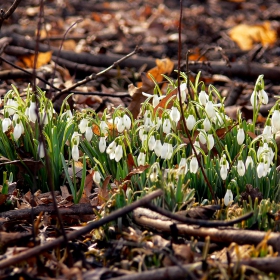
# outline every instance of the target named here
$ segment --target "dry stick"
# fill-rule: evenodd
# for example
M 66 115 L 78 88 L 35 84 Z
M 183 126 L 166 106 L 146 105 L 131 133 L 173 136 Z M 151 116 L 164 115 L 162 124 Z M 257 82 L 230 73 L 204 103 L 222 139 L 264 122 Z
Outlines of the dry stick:
M 195 219 L 182 216 L 183 215 L 174 214 L 162 208 L 160 208 L 150 203 L 146 205 L 146 207 L 153 211 L 165 216 L 171 219 L 184 223 L 188 224 L 197 225 L 205 227 L 217 227 L 222 226 L 220 227 L 231 226 L 241 222 L 241 221 L 249 219 L 253 214 L 255 212 L 250 212 L 238 218 L 228 221 L 211 221 Z
M 107 72 L 120 63 L 125 60 L 137 53 L 141 51 L 141 50 L 137 45 L 136 48 L 132 52 L 127 55 L 116 61 L 110 66 L 102 71 L 96 74 L 93 74 L 78 82 L 69 87 L 62 90 L 52 98 L 52 102 L 53 102 L 59 98 L 59 97 L 67 92 L 71 91 L 71 90 L 88 82 L 92 80 L 96 79 L 96 77 L 100 76 Z
M 144 205 L 148 203 L 155 198 L 163 195 L 163 191 L 159 189 L 134 202 L 129 205 L 117 210 L 113 212 L 107 216 L 97 221 L 95 221 L 80 229 L 67 234 L 67 239 L 72 240 L 82 235 L 86 234 L 94 229 L 102 226 L 118 218 L 127 214 L 135 209 Z M 36 255 L 38 255 L 47 250 L 52 249 L 62 244 L 64 240 L 64 236 L 61 236 L 56 239 L 39 246 L 33 248 L 12 257 L 13 258 L 5 259 L 0 261 L 0 269 L 3 269 L 7 267 L 26 260 Z
M 187 128 L 186 121 L 184 117 L 182 118 L 183 122 L 183 126 L 188 138 L 189 139 L 192 150 L 194 153 L 195 157 L 196 157 L 200 168 L 205 181 L 210 191 L 212 198 L 215 202 L 217 205 L 217 198 L 216 198 L 212 187 L 206 175 L 205 171 L 199 158 L 195 148 L 192 142 L 191 136 Z M 181 38 L 182 18 L 182 8 L 183 10 L 182 4 L 182 0 L 180 0 L 180 15 L 178 31 L 179 35 L 178 58 L 178 85 L 179 101 L 181 113 L 183 114 L 183 107 L 181 95 L 180 86 L 180 74 L 181 54 L 181 47 L 182 49 L 181 42 Z
M 11 7 L 10 7 L 6 13 L 1 9 L 0 22 L 0 31 L 3 23 L 4 21 L 4 20 L 8 19 L 16 9 L 20 3 L 22 1 L 20 0 L 15 0 Z

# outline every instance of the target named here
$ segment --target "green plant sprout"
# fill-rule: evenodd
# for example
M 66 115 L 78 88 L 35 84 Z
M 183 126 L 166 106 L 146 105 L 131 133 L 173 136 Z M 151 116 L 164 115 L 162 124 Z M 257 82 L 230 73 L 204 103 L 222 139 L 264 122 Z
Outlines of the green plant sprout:
M 36 179 L 37 189 L 48 190 L 47 180 L 48 176 L 45 161 L 47 155 L 50 160 L 54 186 L 58 189 L 66 179 L 76 204 L 80 201 L 84 187 L 86 171 L 93 170 L 93 181 L 101 188 L 106 177 L 111 176 L 110 182 L 106 186 L 109 194 L 108 203 L 120 207 L 157 188 L 164 188 L 166 197 L 157 200 L 158 204 L 173 211 L 181 209 L 184 204 L 194 196 L 200 204 L 206 200 L 210 203 L 214 199 L 202 171 L 204 171 L 217 199 L 224 201 L 225 207 L 233 201 L 238 201 L 240 193 L 245 191 L 246 184 L 251 184 L 262 192 L 263 198 L 278 202 L 279 198 L 279 172 L 276 168 L 278 148 L 275 140 L 276 134 L 280 130 L 279 117 L 279 99 L 269 112 L 265 126 L 261 134 L 257 128 L 257 117 L 260 107 L 268 102 L 268 97 L 264 89 L 264 79 L 262 74 L 257 80 L 251 99 L 253 107 L 253 123 L 245 123 L 239 111 L 237 120 L 233 121 L 224 112 L 224 99 L 213 85 L 205 86 L 203 82 L 199 82 L 200 72 L 194 83 L 188 81 L 195 96 L 190 98 L 186 84 L 188 79 L 186 73 L 181 73 L 180 90 L 183 103 L 182 110 L 179 102 L 177 82 L 165 77 L 169 82 L 166 95 L 162 94 L 159 86 L 155 83 L 154 94 L 142 93 L 148 98 L 141 106 L 140 115 L 136 120 L 126 108 L 117 107 L 111 115 L 105 110 L 100 118 L 91 108 L 83 111 L 70 111 L 66 98 L 59 113 L 54 112 L 52 103 L 45 97 L 45 93 L 38 88 L 35 94 L 30 88 L 26 89 L 26 99 L 22 99 L 15 85 L 4 97 L 4 117 L 1 121 L 0 140 L 0 150 L 1 156 L 11 161 L 20 159 L 26 171 L 26 183 Z M 30 155 L 34 161 L 41 161 L 41 167 L 35 175 L 25 164 L 22 151 Z M 3 170 L 13 174 L 15 179 L 19 168 L 7 162 Z M 82 165 L 82 180 L 78 181 L 75 175 L 75 167 L 78 160 Z M 183 120 L 184 120 L 196 153 L 192 149 L 184 129 Z M 39 124 L 42 124 L 42 135 L 40 135 Z M 71 177 L 68 168 L 74 169 Z M 231 181 L 237 182 L 232 186 Z

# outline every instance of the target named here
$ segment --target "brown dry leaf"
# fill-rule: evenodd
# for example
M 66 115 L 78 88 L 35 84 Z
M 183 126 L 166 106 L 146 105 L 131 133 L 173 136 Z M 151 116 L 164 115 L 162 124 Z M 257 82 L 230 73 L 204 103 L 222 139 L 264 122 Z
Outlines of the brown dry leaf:
M 1 205 L 5 203 L 8 196 L 9 195 L 4 194 L 0 194 L 0 205 Z
M 130 180 L 132 176 L 136 174 L 140 174 L 144 172 L 142 171 L 144 171 L 150 167 L 150 165 L 146 165 L 142 166 L 143 165 L 139 166 L 139 167 L 132 170 L 124 179 L 124 181 Z
M 240 24 L 234 27 L 229 31 L 229 35 L 233 41 L 235 41 L 242 50 L 248 50 L 252 49 L 255 43 L 260 43 L 264 46 L 273 46 L 277 39 L 277 33 L 276 31 L 271 29 L 271 25 L 269 21 L 265 21 L 263 24 L 251 25 L 244 24 Z
M 101 135 L 99 126 L 95 124 L 92 125 L 92 130 L 95 135 L 99 136 Z M 110 122 L 106 122 L 107 125 L 109 129 L 109 134 L 112 135 L 115 128 L 115 126 Z M 118 134 L 118 132 L 116 131 L 114 132 Z M 106 134 L 105 136 L 107 136 Z
M 144 72 L 141 73 L 142 86 L 140 87 L 136 87 L 132 84 L 129 85 L 128 88 L 129 93 L 132 97 L 132 99 L 128 107 L 128 109 L 132 114 L 135 119 L 136 119 L 140 111 L 141 103 L 142 103 L 146 100 L 146 96 L 143 95 L 142 92 L 153 94 L 154 86 L 155 86 L 153 82 L 148 78 Z
M 109 197 L 108 187 L 107 189 L 107 187 L 109 183 L 112 176 L 110 175 L 106 177 L 102 185 L 103 186 L 99 188 L 98 199 L 98 205 L 102 205 L 105 201 L 106 202 Z
M 176 244 L 172 244 L 172 249 L 174 253 L 175 260 L 182 264 L 185 264 L 192 263 L 194 259 L 194 254 L 191 249 L 189 244 L 182 244 L 178 245 Z M 163 260 L 163 266 L 166 267 L 171 266 L 175 264 L 172 260 L 173 259 L 166 255 Z
M 156 59 L 156 64 L 157 66 L 149 70 L 147 74 L 147 77 L 152 80 L 150 76 L 150 75 L 158 82 L 162 82 L 163 78 L 162 74 L 167 74 L 169 75 L 172 71 L 174 67 L 174 63 L 168 58 L 164 58 L 166 59 Z
M 50 51 L 48 52 L 42 52 L 38 53 L 36 68 L 36 69 L 39 68 L 44 65 L 49 63 L 51 60 L 52 56 L 52 52 Z M 34 66 L 34 64 L 35 54 L 33 54 L 29 55 L 21 56 L 20 59 L 27 68 L 33 68 Z
M 245 132 L 253 139 L 255 139 L 257 137 L 256 134 L 250 131 Z
M 132 154 L 128 154 L 127 157 L 127 164 L 129 172 L 130 172 L 132 171 L 135 166 L 136 168 L 136 165 L 133 158 Z
M 90 196 L 91 194 L 93 184 L 92 173 L 90 173 L 86 176 L 85 181 L 85 183 L 84 190 L 87 196 Z

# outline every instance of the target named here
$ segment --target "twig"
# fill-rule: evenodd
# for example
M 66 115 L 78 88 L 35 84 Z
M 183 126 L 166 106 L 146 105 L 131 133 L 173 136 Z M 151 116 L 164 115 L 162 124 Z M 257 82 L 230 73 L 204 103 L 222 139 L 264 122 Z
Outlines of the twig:
M 78 230 L 71 232 L 67 235 L 67 240 L 72 240 L 82 235 L 86 234 L 94 229 L 102 226 L 118 218 L 127 214 L 138 207 L 140 207 L 148 203 L 153 199 L 162 195 L 163 191 L 159 189 L 134 202 L 127 206 L 117 210 L 97 221 L 93 222 L 82 228 Z M 20 262 L 30 258 L 36 255 L 37 256 L 43 252 L 54 248 L 62 244 L 64 240 L 64 236 L 61 236 L 56 239 L 44 244 L 40 246 L 35 247 L 26 251 L 13 256 L 12 258 L 6 259 L 0 261 L 0 269 L 2 269 Z
M 196 150 L 192 142 L 191 136 L 187 128 L 186 121 L 184 117 L 182 117 L 183 125 L 185 131 L 189 140 L 192 150 L 198 162 L 198 164 L 200 168 L 205 181 L 211 194 L 212 198 L 215 202 L 217 205 L 217 199 L 214 192 L 212 187 L 207 177 L 204 169 L 202 165 L 201 161 L 198 157 L 198 155 Z M 179 32 L 178 60 L 178 85 L 179 101 L 180 109 L 183 116 L 183 107 L 181 95 L 180 86 L 180 78 L 181 50 L 182 46 L 181 42 L 181 38 L 182 18 L 182 11 L 183 9 L 182 4 L 182 0 L 180 0 L 180 9 L 179 30 L 178 34 Z
M 0 14 L 0 31 L 2 26 L 2 25 L 4 21 L 5 20 L 9 18 L 11 16 L 18 6 L 20 4 L 21 0 L 15 0 L 11 7 L 9 8 L 7 12 L 5 12 L 5 11 L 1 9 Z
M 71 90 L 88 82 L 92 80 L 96 79 L 96 77 L 100 76 L 112 69 L 112 68 L 116 66 L 123 61 L 127 59 L 142 50 L 137 46 L 132 52 L 127 55 L 116 61 L 110 66 L 102 71 L 96 74 L 92 74 L 84 79 L 76 83 L 69 87 L 62 90 L 52 98 L 52 102 L 53 102 L 59 98 L 59 97 L 67 92 L 71 91 Z
M 240 223 L 241 221 L 249 219 L 253 214 L 253 212 L 250 212 L 238 218 L 228 221 L 211 221 L 195 219 L 182 216 L 183 215 L 174 214 L 162 208 L 160 208 L 150 203 L 146 205 L 146 207 L 153 211 L 158 213 L 169 218 L 186 224 L 197 225 L 205 227 L 222 227 L 231 226 L 235 224 Z

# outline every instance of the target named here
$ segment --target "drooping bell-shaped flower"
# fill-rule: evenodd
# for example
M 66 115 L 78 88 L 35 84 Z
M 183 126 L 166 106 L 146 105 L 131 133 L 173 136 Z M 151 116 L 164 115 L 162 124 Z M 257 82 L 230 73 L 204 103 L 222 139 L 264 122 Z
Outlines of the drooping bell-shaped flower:
M 204 106 L 206 106 L 207 102 L 209 101 L 209 97 L 207 93 L 206 94 L 205 90 L 201 90 L 198 97 L 199 101 L 200 104 Z
M 85 137 L 88 142 L 90 142 L 93 136 L 93 133 L 92 128 L 89 122 L 88 124 L 85 131 Z
M 244 176 L 245 172 L 245 165 L 244 163 L 240 158 L 237 163 L 237 171 L 239 175 L 240 176 Z
M 226 180 L 227 176 L 228 169 L 227 169 L 226 165 L 221 165 L 220 171 L 220 175 L 222 179 L 222 180 Z
M 10 96 L 7 101 L 6 106 L 7 104 L 6 109 L 8 113 L 10 117 L 12 115 L 16 112 L 16 110 L 18 107 L 18 102 L 15 100 L 14 100 L 12 96 Z
M 171 130 L 171 124 L 169 118 L 165 118 L 163 122 L 163 131 L 165 134 L 169 134 Z
M 5 112 L 5 117 L 2 122 L 2 130 L 5 134 L 6 130 L 7 132 L 9 128 L 12 124 L 12 122 L 11 119 L 7 116 L 9 116 L 8 112 Z
M 36 122 L 37 118 L 37 113 L 36 111 L 37 107 L 35 98 L 36 98 L 34 94 L 32 97 L 32 98 L 29 109 L 29 120 L 34 123 Z
M 142 166 L 140 165 L 144 166 L 145 164 L 146 155 L 143 149 L 141 149 L 141 151 L 138 156 L 137 159 L 138 166 Z
M 212 134 L 208 134 L 207 138 L 208 140 L 207 144 L 207 148 L 210 150 L 212 150 L 212 149 L 214 146 L 214 138 Z
M 200 147 L 201 149 L 200 144 L 198 140 L 196 140 L 193 145 L 194 145 L 195 150 L 198 156 L 199 153 L 200 155 Z
M 202 145 L 206 144 L 207 140 L 207 135 L 205 131 L 203 130 L 202 129 L 199 133 L 198 137 L 201 144 L 204 144 Z
M 88 125 L 88 120 L 85 118 L 83 118 L 80 122 L 78 126 L 79 129 L 82 134 L 85 133 L 86 129 Z
M 182 157 L 179 164 L 178 169 L 180 175 L 182 174 L 186 175 L 188 171 L 188 167 L 187 160 L 185 157 Z
M 158 173 L 158 169 L 155 165 L 152 169 L 152 172 L 150 174 L 150 178 L 151 182 L 156 182 L 157 181 Z
M 190 172 L 192 173 L 196 173 L 198 169 L 198 162 L 196 157 L 192 157 L 191 161 L 190 162 Z
M 154 150 L 156 141 L 154 135 L 151 135 L 148 141 L 148 147 L 150 151 L 153 151 Z
M 100 123 L 99 128 L 100 126 L 100 133 L 105 135 L 109 129 L 108 125 L 107 125 L 106 121 L 102 120 Z
M 264 125 L 266 126 L 264 127 L 262 135 L 264 139 L 265 140 L 267 141 L 273 137 L 272 131 L 272 127 L 271 126 L 267 124 L 268 125 Z
M 124 124 L 126 129 L 129 130 L 131 127 L 131 121 L 130 117 L 126 114 L 124 114 L 123 119 Z
M 225 206 L 228 206 L 230 202 L 234 201 L 233 200 L 233 194 L 231 190 L 232 189 L 227 189 L 226 193 L 224 197 L 224 202 Z
M 191 114 L 191 116 L 190 114 L 186 120 L 186 123 L 188 130 L 192 130 L 196 123 L 195 117 Z
M 205 106 L 205 110 L 207 114 L 208 118 L 213 119 L 216 115 L 214 108 L 214 106 L 213 102 L 209 100 L 206 104 Z
M 258 102 L 258 98 L 257 98 L 258 96 L 256 91 L 254 90 L 250 98 L 251 106 L 252 104 L 253 109 L 256 109 L 257 107 Z
M 252 158 L 249 154 L 246 159 L 245 164 L 246 169 L 248 169 L 251 164 L 251 167 L 255 166 L 254 165 L 254 163 Z
M 23 133 L 21 123 L 20 125 L 20 120 L 18 119 L 14 128 L 13 135 L 14 139 L 17 140 L 19 139 L 22 134 Z
M 264 89 L 262 89 L 258 92 L 258 96 L 259 98 L 261 103 L 263 104 L 267 104 L 268 102 L 268 96 Z
M 111 142 L 108 146 L 106 150 L 106 152 L 109 156 L 111 160 L 115 158 L 115 151 L 117 146 L 116 141 L 112 141 L 114 142 Z
M 149 98 L 150 97 L 152 97 L 152 104 L 154 108 L 159 104 L 160 100 L 164 98 L 166 96 L 160 96 L 160 97 L 156 94 L 150 94 L 143 92 L 142 93 L 143 95 Z
M 80 138 L 80 134 L 76 131 L 74 131 L 72 136 L 71 139 L 71 143 L 73 144 L 75 140 L 77 144 L 75 145 L 79 145 Z
M 162 153 L 162 148 L 161 139 L 160 141 L 159 137 L 158 135 L 155 143 L 154 151 L 158 158 L 159 157 L 160 157 Z
M 105 150 L 106 148 L 106 141 L 104 136 L 101 136 L 99 140 L 99 150 L 102 154 Z
M 242 127 L 238 129 L 237 136 L 237 143 L 240 145 L 242 145 L 245 139 L 245 133 L 243 128 Z
M 161 158 L 163 159 L 167 159 L 168 155 L 168 142 L 164 142 L 163 146 L 162 144 L 161 153 Z
M 271 120 L 272 128 L 273 126 L 275 132 L 276 132 L 280 131 L 280 111 L 278 110 L 274 110 L 274 112 L 272 114 Z
M 261 178 L 265 176 L 266 174 L 264 163 L 264 162 L 261 161 L 258 165 L 257 168 L 257 172 L 258 178 Z
M 181 99 L 182 103 L 184 103 L 186 99 L 187 93 L 187 83 L 183 83 L 181 84 L 180 85 L 180 89 Z M 179 98 L 179 90 L 177 94 L 178 96 L 178 100 Z
M 123 117 L 121 116 L 122 117 L 117 117 L 116 116 L 115 121 L 117 125 L 117 130 L 120 134 L 121 133 L 124 131 L 125 127 L 125 125 Z
M 38 145 L 38 154 L 39 158 L 44 158 L 45 156 L 45 151 L 44 147 L 43 142 L 40 141 Z
M 170 113 L 170 117 L 172 121 L 174 121 L 176 124 L 177 126 L 177 124 L 180 119 L 180 112 L 177 107 L 173 106 L 172 107 Z
M 173 147 L 171 143 L 168 143 L 167 148 L 167 152 L 166 159 L 169 159 L 167 160 L 171 159 L 173 152 Z
M 97 184 L 100 184 L 101 180 L 101 176 L 98 170 L 93 170 L 92 173 L 93 173 L 92 177 L 93 181 Z
M 115 161 L 118 162 L 119 162 L 123 155 L 123 150 L 122 145 L 119 144 L 116 148 L 115 153 Z
M 79 159 L 79 151 L 78 146 L 76 141 L 74 141 L 74 143 L 72 147 L 72 158 L 74 161 L 78 161 Z
M 208 118 L 206 117 L 203 122 L 203 126 L 205 131 L 208 132 L 211 128 L 211 124 Z
M 147 116 L 144 120 L 144 126 L 146 131 L 149 131 L 150 129 L 154 124 L 151 118 L 151 116 L 150 111 L 147 115 Z

